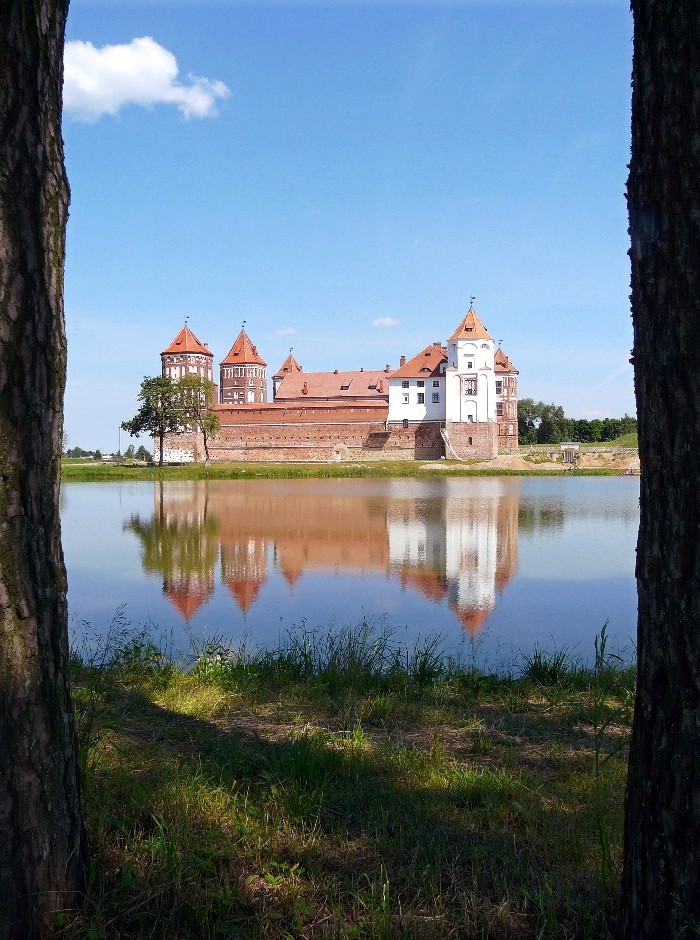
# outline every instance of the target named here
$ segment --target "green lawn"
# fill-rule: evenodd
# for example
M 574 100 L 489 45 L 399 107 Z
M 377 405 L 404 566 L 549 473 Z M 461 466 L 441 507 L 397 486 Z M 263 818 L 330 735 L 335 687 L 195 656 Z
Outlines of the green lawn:
M 121 640 L 98 665 L 75 660 L 74 682 L 92 859 L 90 887 L 84 911 L 59 918 L 55 935 L 72 938 L 304 938 L 605 938 L 613 936 L 621 853 L 625 761 L 634 680 L 632 670 L 613 668 L 603 654 L 597 670 L 583 670 L 564 655 L 534 655 L 517 676 L 487 676 L 450 664 L 430 642 L 411 656 L 388 636 L 377 638 L 363 627 L 323 639 L 301 636 L 276 652 L 244 655 L 213 644 L 187 667 L 167 659 L 145 638 Z
M 614 469 L 550 470 L 541 470 L 534 463 L 531 470 L 511 470 L 486 467 L 467 462 L 444 460 L 439 462 L 407 461 L 355 463 L 213 463 L 207 468 L 201 463 L 193 463 L 180 466 L 149 467 L 136 465 L 68 463 L 63 461 L 62 478 L 64 482 L 108 482 L 130 480 L 195 480 L 278 478 L 383 478 L 415 477 L 420 475 L 471 476 L 577 475 L 619 475 L 619 471 Z

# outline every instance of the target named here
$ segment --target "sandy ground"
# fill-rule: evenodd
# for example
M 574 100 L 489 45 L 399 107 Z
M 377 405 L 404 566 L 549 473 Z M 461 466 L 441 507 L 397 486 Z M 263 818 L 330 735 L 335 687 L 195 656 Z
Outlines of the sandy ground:
M 600 452 L 582 452 L 576 464 L 577 468 L 596 468 L 615 469 L 623 473 L 627 472 L 638 473 L 640 467 L 638 454 L 627 452 L 602 451 Z M 552 461 L 545 453 L 527 454 L 523 456 L 514 454 L 508 455 L 501 455 L 493 460 L 485 461 L 477 465 L 491 468 L 517 470 L 549 469 L 554 470 L 562 470 L 562 463 L 558 461 Z

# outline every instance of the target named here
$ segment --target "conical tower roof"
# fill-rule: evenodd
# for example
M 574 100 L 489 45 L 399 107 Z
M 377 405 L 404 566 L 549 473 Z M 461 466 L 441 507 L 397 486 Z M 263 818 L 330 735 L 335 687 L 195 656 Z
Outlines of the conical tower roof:
M 491 340 L 493 339 L 488 332 L 479 318 L 472 305 L 469 310 L 453 335 L 448 338 L 451 340 L 472 340 L 476 339 L 485 340 Z
M 208 348 L 205 344 L 200 341 L 186 323 L 167 348 L 162 351 L 161 355 L 180 353 L 196 353 L 213 357 L 213 353 Z
M 280 367 L 277 373 L 273 377 L 273 379 L 278 379 L 290 374 L 303 372 L 303 368 L 298 364 L 290 349 L 290 352 Z
M 246 614 L 256 600 L 265 582 L 264 580 L 246 579 L 229 579 L 226 584 L 241 611 Z
M 512 363 L 500 347 L 499 346 L 494 356 L 494 366 L 496 372 L 501 372 L 518 373 L 519 371 Z
M 257 365 L 266 366 L 267 364 L 259 355 L 255 346 L 250 339 L 243 328 L 226 357 L 221 363 L 221 365 Z

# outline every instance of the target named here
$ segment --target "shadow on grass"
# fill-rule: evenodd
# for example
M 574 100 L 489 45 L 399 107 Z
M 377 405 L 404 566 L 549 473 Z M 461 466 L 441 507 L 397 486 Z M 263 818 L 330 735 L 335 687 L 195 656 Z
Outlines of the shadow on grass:
M 321 732 L 302 726 L 278 734 L 240 710 L 225 723 L 179 714 L 153 702 L 143 690 L 112 689 L 114 719 L 87 777 L 87 802 L 93 845 L 93 876 L 86 910 L 59 930 L 74 938 L 297 937 L 607 937 L 611 900 L 597 875 L 595 823 L 591 815 L 592 779 L 580 774 L 575 754 L 556 758 L 572 770 L 554 786 L 518 763 L 456 760 L 436 731 L 430 747 L 414 747 L 399 735 L 381 745 L 359 727 L 344 733 Z M 580 789 L 564 799 L 565 778 Z M 531 734 L 542 737 L 544 727 L 533 720 Z

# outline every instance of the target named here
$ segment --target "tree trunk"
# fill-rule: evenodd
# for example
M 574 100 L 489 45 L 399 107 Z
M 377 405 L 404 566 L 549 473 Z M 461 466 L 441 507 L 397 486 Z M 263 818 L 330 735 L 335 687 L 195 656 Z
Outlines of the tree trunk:
M 0 833 L 0 937 L 43 936 L 59 909 L 76 903 L 84 886 L 86 847 L 68 677 L 66 578 L 60 541 L 59 497 L 63 397 L 66 357 L 63 315 L 63 268 L 68 196 L 60 128 L 63 44 L 67 0 L 0 0 L 0 342 Z
M 700 927 L 700 370 L 698 366 L 698 337 L 700 333 L 700 6 L 696 0 L 633 0 L 634 36 L 632 151 L 628 188 L 631 246 L 635 376 L 641 468 L 641 515 L 637 561 L 638 599 L 638 686 L 626 798 L 625 853 L 622 893 L 622 934 L 625 939 L 687 937 Z

